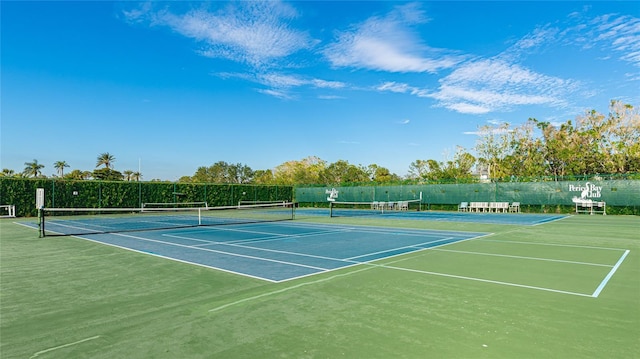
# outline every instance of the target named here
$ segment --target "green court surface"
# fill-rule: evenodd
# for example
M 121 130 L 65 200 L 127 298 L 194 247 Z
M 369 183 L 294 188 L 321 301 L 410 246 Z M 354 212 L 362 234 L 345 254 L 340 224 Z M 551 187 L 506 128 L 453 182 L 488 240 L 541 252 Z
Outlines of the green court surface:
M 583 215 L 534 225 L 366 218 L 332 218 L 316 216 L 299 216 L 290 224 L 336 227 L 357 226 L 362 241 L 366 241 L 367 226 L 376 227 L 376 241 L 380 241 L 380 228 L 389 228 L 389 240 L 395 240 L 414 230 L 448 233 L 484 233 L 465 240 L 355 264 L 281 282 L 275 282 L 175 260 L 76 237 L 37 237 L 37 230 L 13 223 L 16 219 L 0 220 L 0 358 L 485 358 L 633 358 L 640 352 L 640 217 Z M 323 246 L 322 257 L 342 258 L 338 245 L 334 253 Z

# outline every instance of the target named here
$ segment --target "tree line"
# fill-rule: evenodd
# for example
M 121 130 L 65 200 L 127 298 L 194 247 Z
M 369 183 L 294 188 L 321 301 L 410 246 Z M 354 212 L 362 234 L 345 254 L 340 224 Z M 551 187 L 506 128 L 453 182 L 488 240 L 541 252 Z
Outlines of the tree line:
M 89 179 L 118 181 L 122 180 L 133 181 L 140 181 L 142 177 L 141 173 L 136 171 L 128 170 L 121 172 L 111 168 L 115 160 L 115 156 L 107 152 L 98 155 L 96 165 L 96 169 L 92 171 L 84 171 L 77 169 L 65 174 L 65 169 L 71 166 L 65 161 L 56 161 L 53 165 L 57 172 L 56 178 L 74 180 L 89 180 Z M 4 168 L 0 174 L 0 177 L 38 178 L 48 178 L 43 173 L 44 165 L 35 159 L 30 162 L 25 162 L 25 167 L 23 171 L 17 173 L 10 169 Z M 103 166 L 105 168 L 97 168 Z
M 508 123 L 479 127 L 477 143 L 472 152 L 462 147 L 457 147 L 452 157 L 443 161 L 417 159 L 410 164 L 407 176 L 402 177 L 379 165 L 354 165 L 343 159 L 331 163 L 314 156 L 286 162 L 268 170 L 254 170 L 244 164 L 219 161 L 209 166 L 200 166 L 193 175 L 180 177 L 179 182 L 198 183 L 221 183 L 289 185 L 310 184 L 385 183 L 404 181 L 417 182 L 451 180 L 458 182 L 469 182 L 481 179 L 503 180 L 511 178 L 583 176 L 605 174 L 621 174 L 640 173 L 640 114 L 634 106 L 614 100 L 610 104 L 608 115 L 592 110 L 560 124 L 530 118 L 522 125 L 513 127 Z M 74 170 L 64 175 L 64 169 L 69 166 L 64 160 L 53 163 L 59 178 L 72 179 L 129 180 L 140 181 L 142 174 L 129 170 L 120 172 L 110 168 L 116 157 L 108 153 L 102 153 L 97 157 L 96 169 L 89 171 Z M 25 163 L 24 171 L 17 174 L 4 168 L 0 176 L 43 177 L 42 171 L 43 165 L 35 161 Z

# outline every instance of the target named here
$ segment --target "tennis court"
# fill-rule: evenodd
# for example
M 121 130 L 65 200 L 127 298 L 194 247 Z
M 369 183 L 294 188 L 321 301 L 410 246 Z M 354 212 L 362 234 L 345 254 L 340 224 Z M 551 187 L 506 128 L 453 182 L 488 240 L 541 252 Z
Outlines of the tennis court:
M 74 237 L 37 237 L 36 219 L 4 220 L 2 241 L 3 295 L 3 352 L 12 357 L 242 357 L 262 356 L 323 357 L 420 357 L 430 350 L 444 357 L 626 357 L 637 349 L 637 325 L 638 224 L 637 217 L 607 216 L 569 216 L 563 219 L 520 225 L 472 222 L 403 220 L 385 216 L 335 218 L 307 215 L 297 210 L 296 220 L 258 221 L 242 223 L 236 215 L 233 224 L 194 225 L 181 215 L 156 223 L 162 216 L 119 214 Z M 75 232 L 88 224 L 79 216 L 65 216 L 47 221 L 48 229 Z M 138 229 L 121 233 L 134 225 L 127 221 L 179 226 L 171 229 Z
M 193 211 L 175 213 L 155 212 L 151 215 L 125 214 L 71 217 L 50 220 L 48 226 L 66 235 L 72 234 L 87 240 L 172 260 L 272 282 L 280 282 L 364 264 L 390 269 L 473 281 L 574 295 L 597 297 L 630 251 L 623 248 L 595 247 L 554 243 L 541 244 L 512 240 L 507 242 L 491 240 L 492 233 L 483 232 L 416 229 L 355 225 L 325 224 L 286 220 L 295 218 L 290 210 L 281 207 L 261 206 L 259 220 L 243 211 L 239 217 L 235 207 L 204 217 L 197 211 L 197 219 L 193 218 Z M 529 226 L 559 220 L 565 216 L 549 215 L 442 213 L 434 212 L 389 212 L 384 215 L 366 210 L 348 210 L 346 214 L 364 217 L 378 215 L 381 222 L 402 218 L 456 221 L 461 219 L 487 223 L 514 224 L 509 219 L 516 218 L 518 224 Z M 428 261 L 419 255 L 403 258 L 398 261 L 389 258 L 430 249 Z M 525 274 L 519 269 L 524 267 L 528 269 Z
M 366 209 L 333 209 L 331 216 L 336 217 L 363 217 L 393 219 L 454 222 L 479 223 L 499 224 L 524 225 L 528 226 L 546 223 L 562 219 L 567 217 L 567 215 L 551 214 L 506 213 L 488 213 L 433 211 L 389 211 L 381 212 L 380 210 Z M 302 208 L 297 210 L 299 216 L 310 216 L 327 217 L 331 215 L 329 209 L 323 208 Z
M 356 226 L 324 225 L 287 221 L 282 222 L 254 223 L 196 227 L 190 228 L 119 233 L 85 234 L 81 238 L 165 258 L 274 282 L 284 281 L 390 257 L 479 237 L 486 233 L 397 229 Z M 74 230 L 81 224 L 77 221 L 73 221 Z M 104 226 L 104 218 L 99 226 Z

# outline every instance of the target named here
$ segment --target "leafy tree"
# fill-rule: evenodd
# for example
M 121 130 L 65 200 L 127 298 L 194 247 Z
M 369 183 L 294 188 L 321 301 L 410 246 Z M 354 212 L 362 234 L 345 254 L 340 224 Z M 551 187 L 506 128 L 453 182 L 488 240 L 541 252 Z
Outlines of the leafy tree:
M 321 183 L 330 184 L 350 183 L 365 182 L 369 181 L 369 175 L 363 168 L 348 163 L 348 161 L 340 160 L 331 164 L 322 171 L 319 175 L 319 179 Z
M 74 169 L 69 173 L 64 176 L 64 178 L 68 179 L 77 180 L 83 180 L 88 179 L 92 177 L 92 172 L 88 171 L 83 171 L 76 169 Z
M 98 169 L 94 170 L 92 175 L 94 179 L 100 180 L 119 181 L 123 180 L 123 176 L 121 172 L 108 168 L 100 168 L 102 169 Z
M 633 106 L 617 101 L 612 101 L 610 105 L 610 112 L 609 117 L 612 122 L 612 131 L 611 129 L 612 164 L 615 169 L 612 173 L 619 173 L 640 172 L 640 111 Z
M 421 180 L 426 179 L 428 175 L 429 169 L 428 161 L 419 159 L 410 164 L 408 173 L 407 178 L 413 180 Z
M 489 125 L 481 127 L 479 131 L 480 137 L 476 145 L 475 150 L 479 157 L 478 163 L 487 168 L 491 178 L 501 178 L 509 175 L 510 169 L 505 166 L 504 160 L 511 154 L 510 127 L 509 123 L 504 123 L 494 126 Z
M 110 169 L 114 161 L 115 163 L 115 157 L 106 151 L 105 153 L 100 154 L 97 158 L 96 168 L 102 165 L 106 166 L 105 167 L 105 168 Z
M 0 177 L 13 177 L 16 175 L 14 170 L 9 169 L 5 168 L 4 168 L 0 174 Z
M 274 175 L 276 184 L 290 185 L 297 184 L 313 184 L 320 183 L 320 173 L 326 168 L 326 161 L 314 156 L 311 156 L 299 161 L 288 161 L 276 167 Z
M 275 184 L 275 178 L 273 172 L 270 170 L 258 170 L 254 172 L 253 179 L 253 183 L 258 184 L 267 185 L 271 184 Z
M 40 177 L 42 174 L 42 170 L 45 166 L 41 164 L 35 159 L 34 158 L 33 162 L 25 162 L 25 166 L 26 166 L 23 172 L 27 177 L 31 176 L 32 177 Z
M 457 150 L 455 155 L 453 161 L 448 161 L 445 171 L 445 177 L 458 180 L 469 179 L 473 177 L 472 170 L 476 162 L 476 158 L 461 147 L 457 147 Z
M 395 174 L 391 173 L 390 170 L 384 167 L 377 166 L 374 173 L 374 181 L 378 183 L 387 183 L 397 181 L 401 180 L 400 179 L 400 177 Z
M 610 105 L 609 114 L 605 115 L 594 110 L 588 111 L 572 120 L 559 124 L 554 124 L 530 118 L 524 125 L 512 129 L 506 124 L 494 127 L 485 127 L 481 129 L 482 135 L 475 149 L 480 156 L 479 164 L 489 167 L 492 178 L 512 176 L 552 176 L 556 178 L 569 175 L 589 175 L 605 173 L 609 174 L 635 172 L 640 171 L 640 113 L 633 106 L 613 100 Z
M 507 155 L 504 160 L 504 164 L 505 168 L 510 170 L 509 176 L 526 177 L 540 176 L 544 173 L 545 167 L 544 165 L 545 161 L 543 152 L 540 150 L 542 147 L 542 141 L 534 136 L 534 132 L 537 120 L 531 118 L 523 126 L 514 128 L 510 133 L 511 147 L 511 154 Z
M 193 176 L 188 180 L 189 182 L 206 183 L 247 183 L 251 182 L 253 175 L 253 170 L 248 166 L 240 163 L 234 164 L 230 164 L 224 161 L 219 161 L 208 167 L 202 166 L 198 168 Z
M 227 170 L 227 176 L 231 183 L 235 183 L 242 184 L 251 182 L 254 174 L 254 172 L 249 166 L 239 163 L 233 164 L 228 165 Z
M 476 163 L 476 158 L 461 147 L 457 147 L 456 152 L 453 159 L 445 162 L 439 162 L 431 159 L 427 160 L 417 160 L 412 163 L 410 167 L 409 178 L 421 180 L 435 180 L 454 179 L 458 181 L 462 180 L 467 181 L 473 178 L 472 170 Z
M 64 176 L 64 168 L 70 166 L 64 161 L 57 161 L 54 163 L 54 167 L 58 172 L 58 176 L 61 178 L 65 177 Z
M 181 176 L 178 180 L 178 182 L 185 183 L 193 182 L 191 176 Z

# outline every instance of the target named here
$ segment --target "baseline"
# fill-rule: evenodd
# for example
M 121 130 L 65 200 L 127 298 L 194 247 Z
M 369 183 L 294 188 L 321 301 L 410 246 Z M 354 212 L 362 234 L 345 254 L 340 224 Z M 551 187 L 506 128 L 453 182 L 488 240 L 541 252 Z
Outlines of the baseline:
M 596 289 L 592 295 L 592 297 L 597 298 L 609 281 L 615 273 L 627 256 L 630 252 L 630 250 L 626 250 L 623 254 L 618 261 Z

